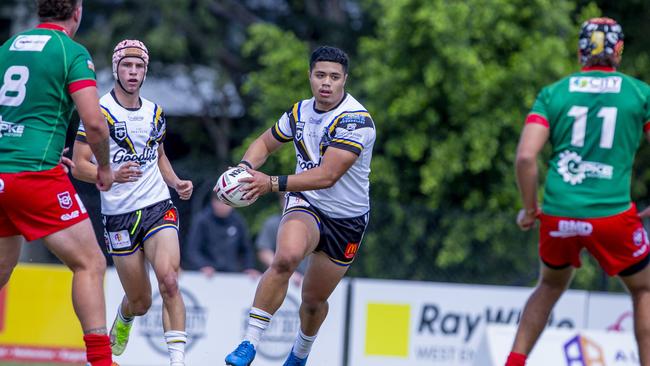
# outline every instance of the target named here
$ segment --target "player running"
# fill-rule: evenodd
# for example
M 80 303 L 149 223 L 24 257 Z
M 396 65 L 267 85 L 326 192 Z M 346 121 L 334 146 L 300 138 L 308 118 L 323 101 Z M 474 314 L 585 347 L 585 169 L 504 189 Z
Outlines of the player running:
M 369 173 L 375 134 L 374 122 L 364 107 L 344 90 L 348 74 L 348 57 L 342 50 L 325 46 L 317 49 L 311 54 L 309 76 L 313 97 L 294 104 L 275 125 L 265 132 L 250 145 L 239 166 L 247 167 L 253 177 L 240 180 L 248 183 L 247 199 L 273 191 L 288 192 L 282 221 L 278 234 L 276 252 L 272 263 L 261 279 L 256 292 L 243 342 L 225 359 L 226 365 L 249 366 L 255 357 L 257 346 L 264 331 L 286 296 L 289 279 L 301 261 L 312 253 L 309 266 L 304 276 L 299 314 L 301 326 L 293 347 L 284 365 L 305 365 L 312 345 L 328 311 L 327 300 L 355 258 L 368 223 L 369 211 Z M 255 170 L 262 166 L 268 156 L 287 142 L 294 142 L 296 154 L 296 174 L 287 176 L 269 176 Z
M 643 133 L 650 140 L 650 87 L 645 83 L 617 71 L 623 48 L 623 33 L 620 25 L 610 18 L 595 18 L 583 23 L 579 38 L 579 54 L 582 70 L 542 89 L 526 121 L 517 150 L 516 173 L 524 207 L 518 214 L 517 223 L 524 230 L 531 229 L 537 218 L 541 221 L 539 251 L 542 262 L 540 280 L 525 306 L 507 366 L 523 366 L 546 324 L 551 310 L 570 283 L 575 268 L 580 266 L 580 251 L 586 247 L 610 276 L 618 275 L 631 293 L 634 307 L 634 321 L 641 365 L 650 365 L 650 278 L 648 237 L 640 218 L 650 216 L 650 208 L 639 214 L 630 199 L 631 171 L 635 153 Z M 553 147 L 541 211 L 537 205 L 537 156 L 548 140 Z
M 98 167 L 92 177 L 101 191 L 111 188 L 112 180 L 108 151 L 108 131 L 98 105 L 94 66 L 91 57 L 85 48 L 71 39 L 78 29 L 82 16 L 81 0 L 39 0 L 36 6 L 41 23 L 36 28 L 17 34 L 0 47 L 0 287 L 7 283 L 18 260 L 23 237 L 30 241 L 42 238 L 47 248 L 73 271 L 72 294 L 73 306 L 83 329 L 88 361 L 92 366 L 109 366 L 112 362 L 105 322 L 105 302 L 103 290 L 103 279 L 106 263 L 97 242 L 86 210 L 59 161 L 64 147 L 66 132 L 71 114 L 76 106 L 79 115 L 87 121 L 87 136 L 89 147 L 97 157 Z
M 144 315 L 151 306 L 152 292 L 145 260 L 150 263 L 155 273 L 163 303 L 163 328 L 172 366 L 184 366 L 184 353 L 187 336 L 185 329 L 185 308 L 178 284 L 180 257 L 178 233 L 178 213 L 170 198 L 168 186 L 174 188 L 184 201 L 191 197 L 193 186 L 191 181 L 179 179 L 165 154 L 163 142 L 166 134 L 166 122 L 161 106 L 140 97 L 140 89 L 146 75 L 149 62 L 148 50 L 142 42 L 135 40 L 123 40 L 116 45 L 112 58 L 112 65 L 115 82 L 114 89 L 100 99 L 101 109 L 110 130 L 110 148 L 111 164 L 116 183 L 109 191 L 101 192 L 101 204 L 107 249 L 112 256 L 125 293 L 110 332 L 111 346 L 114 355 L 121 355 L 126 347 L 134 317 Z M 94 182 L 97 169 L 96 162 L 87 140 L 86 121 L 80 123 L 74 148 L 73 160 L 76 166 L 72 174 L 78 179 L 88 182 Z

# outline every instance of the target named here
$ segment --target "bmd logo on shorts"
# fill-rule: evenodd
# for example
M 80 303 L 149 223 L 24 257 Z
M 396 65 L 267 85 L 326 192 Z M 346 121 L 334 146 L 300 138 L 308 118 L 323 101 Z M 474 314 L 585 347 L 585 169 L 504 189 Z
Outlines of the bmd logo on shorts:
M 551 237 L 567 238 L 579 236 L 588 236 L 592 234 L 593 230 L 593 225 L 590 223 L 585 221 L 571 220 L 560 220 L 558 224 L 558 230 L 549 232 Z
M 605 361 L 603 349 L 600 345 L 585 337 L 578 334 L 573 338 L 564 344 L 564 351 L 567 366 L 607 366 Z

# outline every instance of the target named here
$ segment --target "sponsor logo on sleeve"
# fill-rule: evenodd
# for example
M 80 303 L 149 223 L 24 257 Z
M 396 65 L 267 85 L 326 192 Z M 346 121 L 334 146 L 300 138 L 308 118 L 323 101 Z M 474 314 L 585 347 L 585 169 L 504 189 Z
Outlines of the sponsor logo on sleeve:
M 590 93 L 620 93 L 622 81 L 622 78 L 618 76 L 602 77 L 575 76 L 570 78 L 569 87 L 569 92 Z
M 48 35 L 18 35 L 10 47 L 10 51 L 26 51 L 41 52 L 45 46 L 52 37 Z
M 87 65 L 88 69 L 89 69 L 94 72 L 95 72 L 95 67 L 94 63 L 90 60 L 87 60 Z

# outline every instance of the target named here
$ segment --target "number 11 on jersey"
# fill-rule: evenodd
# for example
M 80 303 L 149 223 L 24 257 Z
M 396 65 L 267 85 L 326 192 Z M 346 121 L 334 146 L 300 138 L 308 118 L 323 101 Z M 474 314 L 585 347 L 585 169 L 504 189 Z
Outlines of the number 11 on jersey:
M 598 112 L 597 116 L 603 119 L 600 142 L 599 147 L 606 149 L 611 149 L 613 145 L 617 114 L 617 107 L 602 107 Z M 574 118 L 571 143 L 574 146 L 579 147 L 583 147 L 586 132 L 588 111 L 588 107 L 580 106 L 573 106 L 566 115 Z

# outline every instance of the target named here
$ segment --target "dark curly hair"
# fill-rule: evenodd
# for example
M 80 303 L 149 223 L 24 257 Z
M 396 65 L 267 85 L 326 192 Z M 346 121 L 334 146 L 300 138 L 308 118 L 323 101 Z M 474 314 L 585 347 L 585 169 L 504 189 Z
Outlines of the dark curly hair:
M 37 0 L 38 15 L 41 21 L 64 21 L 70 19 L 78 5 L 80 4 L 81 0 Z
M 310 72 L 316 63 L 322 61 L 338 63 L 342 65 L 345 73 L 347 74 L 348 71 L 349 59 L 346 53 L 342 50 L 338 48 L 329 46 L 321 46 L 312 52 L 310 59 Z

